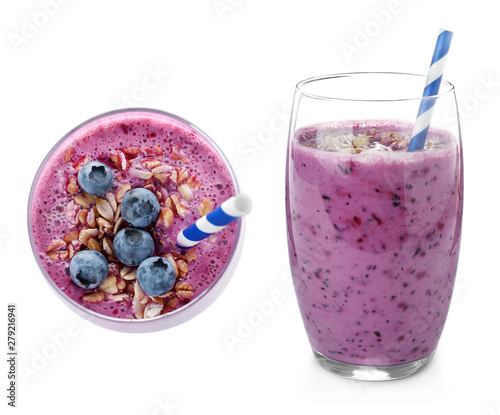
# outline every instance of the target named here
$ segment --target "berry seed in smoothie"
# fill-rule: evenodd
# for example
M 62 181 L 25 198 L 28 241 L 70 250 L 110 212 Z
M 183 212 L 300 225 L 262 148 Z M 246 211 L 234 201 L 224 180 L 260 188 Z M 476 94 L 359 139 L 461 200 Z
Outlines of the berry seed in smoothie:
M 42 267 L 61 292 L 80 305 L 99 314 L 124 319 L 152 318 L 178 309 L 197 298 L 215 281 L 230 256 L 235 240 L 236 222 L 189 249 L 181 249 L 176 246 L 176 237 L 179 232 L 235 194 L 234 182 L 225 162 L 213 147 L 196 131 L 180 121 L 160 112 L 135 110 L 113 113 L 97 118 L 71 133 L 51 154 L 44 163 L 33 189 L 30 218 L 33 245 Z M 138 268 L 147 260 L 144 265 L 138 278 Z
M 366 120 L 313 125 L 299 129 L 291 143 L 288 176 L 287 204 L 288 236 L 292 276 L 304 324 L 314 351 L 330 359 L 350 364 L 383 366 L 405 364 L 430 355 L 436 348 L 441 335 L 450 303 L 457 268 L 461 229 L 463 184 L 460 150 L 450 133 L 444 130 L 430 129 L 424 151 L 406 152 L 413 124 L 389 120 Z

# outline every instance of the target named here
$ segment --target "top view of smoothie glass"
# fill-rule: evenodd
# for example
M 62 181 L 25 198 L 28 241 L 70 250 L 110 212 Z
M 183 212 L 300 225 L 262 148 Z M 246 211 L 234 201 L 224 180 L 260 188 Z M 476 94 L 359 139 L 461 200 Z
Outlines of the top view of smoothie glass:
M 306 332 L 315 357 L 323 368 L 345 377 L 363 380 L 387 380 L 405 377 L 422 369 L 432 358 L 443 330 L 451 299 L 458 264 L 463 206 L 463 168 L 460 130 L 453 84 L 442 80 L 439 93 L 421 98 L 426 76 L 397 73 L 347 73 L 312 78 L 298 83 L 295 94 L 287 155 L 286 202 L 289 256 L 295 291 Z M 416 118 L 420 105 L 433 106 L 434 111 L 422 148 L 409 152 L 410 138 L 415 135 Z
M 100 326 L 125 332 L 150 332 L 172 327 L 191 319 L 211 304 L 227 285 L 236 268 L 242 248 L 244 223 L 242 217 L 252 208 L 248 196 L 239 193 L 238 183 L 228 161 L 213 140 L 197 127 L 182 118 L 162 111 L 147 109 L 125 109 L 102 114 L 79 125 L 57 142 L 44 159 L 35 177 L 29 198 L 28 225 L 31 244 L 36 261 L 49 284 L 60 298 L 76 313 Z

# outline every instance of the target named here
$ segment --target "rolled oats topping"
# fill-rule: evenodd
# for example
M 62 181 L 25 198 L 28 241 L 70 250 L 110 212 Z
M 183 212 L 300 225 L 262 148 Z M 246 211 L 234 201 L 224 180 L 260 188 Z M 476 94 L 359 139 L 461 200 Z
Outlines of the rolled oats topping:
M 118 290 L 116 282 L 116 277 L 107 277 L 102 283 L 99 287 L 99 288 L 102 292 L 110 294 L 114 294 L 118 293 Z
M 77 193 L 80 189 L 80 188 L 77 183 L 77 180 L 75 176 L 71 176 L 68 181 L 67 187 L 66 189 L 68 193 L 73 194 Z
M 183 300 L 190 299 L 194 294 L 194 287 L 189 283 L 185 282 L 181 282 L 176 285 L 175 290 L 176 288 L 176 295 L 179 299 Z
M 120 151 L 112 151 L 110 155 L 110 159 L 114 165 L 115 168 L 119 170 L 126 171 L 128 166 L 127 160 L 124 153 Z
M 113 221 L 114 219 L 114 213 L 111 205 L 108 201 L 108 200 L 102 198 L 98 198 L 96 202 L 96 207 L 98 212 L 101 216 L 109 221 Z
M 339 152 L 345 154 L 358 154 L 368 150 L 391 151 L 406 151 L 410 140 L 410 134 L 401 132 L 388 132 L 378 133 L 373 129 L 360 132 L 355 134 L 349 133 L 335 135 L 335 133 L 318 135 L 314 141 L 308 141 L 302 144 L 322 151 Z
M 96 292 L 94 292 L 86 294 L 85 293 L 82 297 L 83 301 L 90 303 L 99 303 L 105 300 L 105 296 L 104 292 L 100 291 Z

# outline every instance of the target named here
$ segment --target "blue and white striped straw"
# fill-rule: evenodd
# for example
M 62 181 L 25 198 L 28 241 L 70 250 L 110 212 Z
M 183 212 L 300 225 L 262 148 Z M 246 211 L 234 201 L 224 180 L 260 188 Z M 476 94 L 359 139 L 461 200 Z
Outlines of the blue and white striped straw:
M 224 202 L 216 209 L 196 221 L 196 222 L 180 232 L 177 237 L 177 246 L 182 249 L 187 249 L 199 243 L 200 241 L 221 230 L 231 223 L 248 214 L 251 210 L 252 206 L 252 202 L 249 196 L 245 194 L 239 194 L 230 198 Z
M 425 142 L 429 128 L 435 104 L 437 98 L 430 98 L 426 99 L 426 97 L 432 97 L 438 94 L 450 45 L 452 40 L 453 32 L 441 29 L 439 34 L 426 81 L 426 85 L 423 93 L 423 97 L 421 101 L 416 121 L 414 125 L 412 136 L 409 146 L 408 151 L 420 150 L 424 148 Z

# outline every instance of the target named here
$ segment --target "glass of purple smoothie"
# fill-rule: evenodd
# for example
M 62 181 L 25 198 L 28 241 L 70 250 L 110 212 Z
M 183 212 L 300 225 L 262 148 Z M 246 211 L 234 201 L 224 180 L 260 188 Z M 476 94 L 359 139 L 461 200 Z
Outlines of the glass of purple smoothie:
M 50 286 L 64 303 L 82 317 L 100 326 L 123 332 L 148 332 L 161 330 L 183 323 L 203 311 L 219 296 L 234 274 L 242 249 L 244 220 L 235 222 L 189 249 L 180 249 L 175 243 L 177 234 L 239 191 L 237 180 L 228 161 L 215 142 L 196 126 L 177 116 L 163 111 L 137 108 L 113 111 L 95 117 L 77 126 L 54 145 L 40 165 L 31 190 L 28 209 L 28 224 L 31 246 L 38 265 Z M 131 190 L 137 188 L 148 190 L 157 201 L 160 209 L 156 220 L 148 226 L 137 225 L 148 234 L 154 250 L 151 256 L 162 258 L 171 264 L 167 268 L 175 272 L 175 283 L 169 291 L 161 295 L 147 294 L 138 281 L 138 266 L 123 263 L 116 253 L 115 236 L 121 231 L 131 227 L 122 214 L 122 202 Z M 100 285 L 92 288 L 79 287 L 70 276 L 70 264 L 76 254 L 91 250 L 99 251 L 107 261 L 110 270 Z M 79 172 L 88 162 L 101 162 L 113 171 L 113 184 L 108 193 L 96 196 L 83 190 Z
M 295 291 L 303 322 L 315 357 L 323 368 L 345 377 L 362 380 L 389 380 L 408 376 L 422 369 L 433 357 L 446 320 L 458 265 L 463 205 L 463 167 L 460 129 L 453 85 L 443 80 L 439 95 L 425 98 L 435 100 L 435 109 L 424 149 L 412 152 L 407 151 L 426 76 L 395 73 L 348 73 L 310 78 L 296 85 L 287 156 L 286 202 L 289 256 Z

